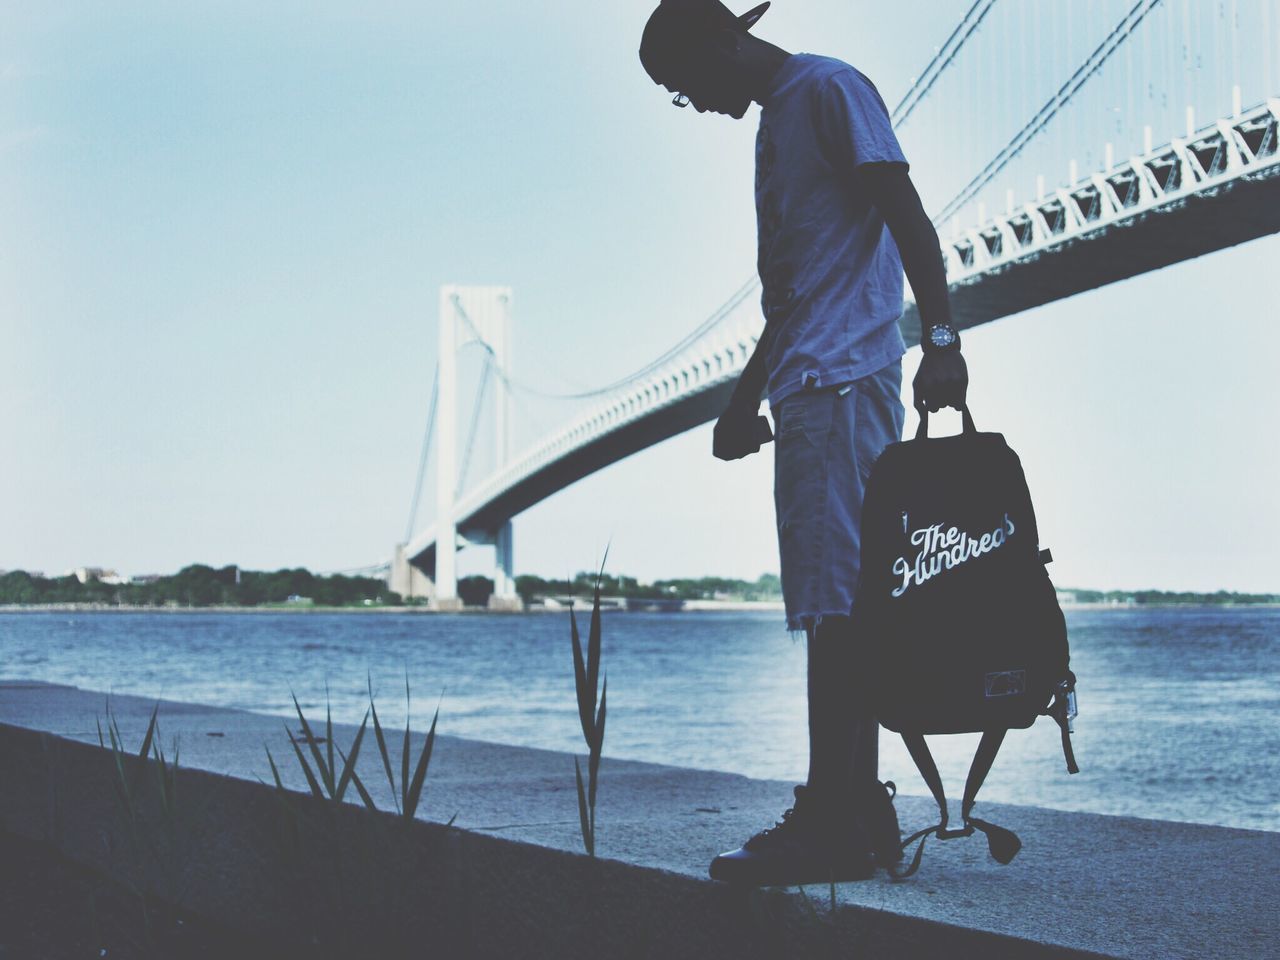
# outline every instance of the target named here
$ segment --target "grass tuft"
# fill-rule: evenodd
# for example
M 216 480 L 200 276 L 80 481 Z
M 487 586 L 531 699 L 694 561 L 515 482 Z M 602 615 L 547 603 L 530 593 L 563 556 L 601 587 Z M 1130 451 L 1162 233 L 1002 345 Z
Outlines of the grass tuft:
M 410 777 L 411 742 L 411 729 L 409 718 L 411 711 L 411 695 L 407 669 L 405 682 L 406 704 L 406 725 L 402 742 L 399 784 L 394 774 L 386 739 L 376 711 L 370 677 L 368 681 L 371 713 L 374 721 L 375 740 L 378 747 L 385 775 L 398 812 L 406 822 L 415 819 L 417 810 L 420 804 L 433 751 L 441 703 L 443 698 L 443 689 L 422 749 Z M 457 814 L 448 821 L 451 826 Z
M 371 716 L 368 710 L 354 738 L 349 755 L 337 748 L 334 742 L 331 706 L 327 693 L 325 736 L 326 749 L 322 753 L 318 740 L 302 710 L 295 694 L 291 694 L 309 752 L 315 765 L 313 769 L 292 731 L 284 727 L 312 794 L 316 799 L 342 803 L 349 786 L 354 786 L 366 806 L 373 811 L 377 809 L 355 770 L 363 739 Z M 268 749 L 268 758 L 278 785 L 283 789 L 274 761 Z M 336 767 L 335 748 L 342 765 L 340 770 Z
M 585 789 L 579 761 L 575 756 L 575 771 L 581 830 L 585 849 L 590 856 L 595 857 L 596 835 L 595 812 L 599 771 L 607 711 L 607 675 L 604 679 L 597 707 L 597 689 L 599 685 L 602 635 L 601 618 L 601 580 L 608 553 L 607 549 L 595 582 L 585 658 L 573 605 L 570 605 L 571 636 L 576 694 L 580 721 L 589 752 L 587 781 Z
M 324 738 L 317 737 L 295 694 L 291 694 L 302 732 L 302 737 L 296 737 L 286 724 L 285 731 L 313 798 L 342 803 L 349 788 L 353 788 L 369 811 L 377 809 L 374 799 L 355 770 L 370 720 L 373 724 L 375 742 L 397 813 L 404 821 L 414 820 L 422 800 L 435 741 L 440 709 L 438 704 L 422 749 L 410 774 L 412 732 L 408 717 L 411 706 L 411 692 L 406 670 L 405 686 L 406 702 L 406 724 L 402 743 L 399 779 L 395 775 L 386 734 L 377 711 L 372 686 L 371 675 L 367 675 L 369 706 L 348 752 L 344 752 L 334 741 L 331 705 L 327 703 Z M 283 795 L 285 788 L 273 755 L 264 745 L 274 782 Z M 457 814 L 447 822 L 452 826 Z

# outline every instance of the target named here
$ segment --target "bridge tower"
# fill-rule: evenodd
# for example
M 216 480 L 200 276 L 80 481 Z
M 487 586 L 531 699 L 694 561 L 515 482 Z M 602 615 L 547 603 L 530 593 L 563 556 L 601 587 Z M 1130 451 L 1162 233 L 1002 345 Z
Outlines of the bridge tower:
M 456 553 L 460 546 L 492 545 L 495 549 L 494 591 L 488 604 L 495 609 L 521 609 L 514 578 L 512 522 L 507 520 L 494 530 L 459 529 L 459 460 L 458 357 L 463 349 L 477 342 L 487 353 L 485 379 L 496 372 L 496 393 L 493 406 L 494 468 L 499 471 L 510 459 L 511 393 L 507 386 L 510 369 L 510 331 L 512 291 L 509 287 L 472 287 L 448 285 L 440 289 L 437 392 L 435 412 L 436 502 L 434 578 L 414 564 L 402 545 L 397 547 L 390 578 L 391 588 L 408 597 L 427 597 L 436 610 L 456 610 L 462 606 L 457 593 Z M 473 417 L 471 434 L 465 439 L 468 447 L 475 441 L 477 418 Z M 482 386 L 476 400 L 478 417 L 484 390 Z M 471 451 L 463 451 L 464 470 Z

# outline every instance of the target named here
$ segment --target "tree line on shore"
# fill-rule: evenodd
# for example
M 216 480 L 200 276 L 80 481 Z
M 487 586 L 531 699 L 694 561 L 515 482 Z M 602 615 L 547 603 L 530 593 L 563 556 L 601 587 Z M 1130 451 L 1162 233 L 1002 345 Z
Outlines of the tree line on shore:
M 1147 605 L 1214 605 L 1237 604 L 1271 604 L 1280 603 L 1280 594 L 1262 594 L 1238 593 L 1221 590 L 1215 592 L 1165 591 L 1155 590 L 1121 591 L 1117 590 L 1105 591 L 1086 589 L 1064 589 L 1063 593 L 1072 594 L 1077 603 L 1097 603 Z
M 599 574 L 595 572 L 580 572 L 570 579 L 558 580 L 523 574 L 516 578 L 517 591 L 525 600 L 549 596 L 561 597 L 566 596 L 588 597 L 592 595 L 598 575 L 602 595 L 632 599 L 727 600 L 741 601 L 782 600 L 781 579 L 775 574 L 764 574 L 752 581 L 721 577 L 682 578 L 657 580 L 651 583 L 640 583 L 636 578 L 623 575 Z
M 405 601 L 380 578 L 314 574 L 302 568 L 261 571 L 243 570 L 233 565 L 219 568 L 199 564 L 187 566 L 175 574 L 126 583 L 111 583 L 90 577 L 83 582 L 73 574 L 50 578 L 18 570 L 0 574 L 0 605 L 51 605 L 77 603 L 132 606 L 243 607 L 300 602 L 332 607 L 413 604 L 426 603 L 420 599 Z M 721 577 L 679 578 L 642 583 L 632 576 L 607 574 L 598 576 L 602 595 L 632 599 L 775 601 L 782 599 L 780 579 L 776 574 L 764 574 L 752 581 Z M 1280 594 L 1252 594 L 1227 592 L 1111 591 L 1067 589 L 1077 603 L 1150 604 L 1245 604 L 1280 603 Z M 548 597 L 591 597 L 598 573 L 586 570 L 561 580 L 525 574 L 516 578 L 517 592 L 526 604 Z M 473 575 L 458 580 L 458 596 L 469 606 L 484 606 L 495 588 L 492 579 Z
M 337 575 L 318 575 L 302 568 L 261 571 L 243 570 L 233 565 L 219 568 L 195 563 L 174 574 L 121 583 L 89 577 L 83 581 L 72 574 L 50 578 L 18 570 L 0 574 L 0 604 L 21 605 L 96 604 L 132 606 L 246 607 L 304 601 L 320 606 L 398 605 L 405 601 L 380 578 Z M 698 599 L 781 600 L 781 586 L 778 576 L 766 573 L 753 582 L 720 577 L 661 580 L 642 585 L 635 577 L 606 574 L 600 577 L 600 589 L 605 596 L 648 599 Z M 595 572 L 582 572 L 560 581 L 527 574 L 516 578 L 517 591 L 526 604 L 550 596 L 591 597 L 598 576 Z M 459 579 L 458 592 L 465 605 L 484 606 L 495 587 L 490 577 L 473 576 Z
M 15 570 L 0 576 L 0 604 L 40 605 L 45 604 L 90 603 L 136 606 L 254 606 L 289 602 L 291 598 L 302 598 L 322 606 L 346 606 L 376 604 L 398 604 L 401 598 L 379 578 L 338 576 L 320 576 L 301 568 L 283 569 L 271 572 L 241 570 L 235 566 L 216 568 L 198 564 L 185 567 L 175 574 L 126 583 L 110 583 L 90 577 L 83 582 L 73 575 L 49 578 Z

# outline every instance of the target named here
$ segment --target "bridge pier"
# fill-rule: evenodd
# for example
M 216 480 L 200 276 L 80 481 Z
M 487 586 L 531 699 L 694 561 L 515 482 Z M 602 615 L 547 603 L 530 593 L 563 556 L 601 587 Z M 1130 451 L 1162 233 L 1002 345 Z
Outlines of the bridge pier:
M 512 523 L 509 519 L 497 532 L 494 545 L 495 553 L 494 593 L 489 598 L 488 606 L 490 610 L 501 611 L 523 611 L 523 602 L 516 590 L 513 563 L 513 532 Z
M 388 584 L 389 588 L 407 601 L 411 599 L 435 599 L 435 584 L 422 570 L 410 563 L 406 553 L 406 544 L 396 544 Z

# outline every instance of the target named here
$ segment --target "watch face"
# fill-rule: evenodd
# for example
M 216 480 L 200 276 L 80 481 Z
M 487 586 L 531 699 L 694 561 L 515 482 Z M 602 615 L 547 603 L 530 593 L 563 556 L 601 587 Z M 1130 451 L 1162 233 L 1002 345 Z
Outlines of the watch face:
M 930 330 L 930 342 L 937 347 L 945 347 L 950 345 L 955 342 L 956 336 L 954 330 L 946 326 L 940 325 L 935 325 Z

